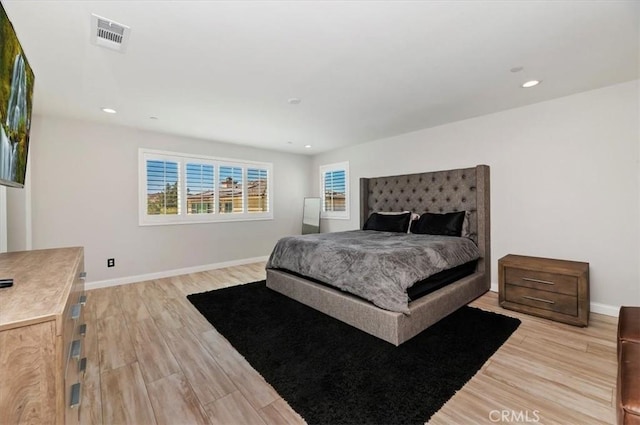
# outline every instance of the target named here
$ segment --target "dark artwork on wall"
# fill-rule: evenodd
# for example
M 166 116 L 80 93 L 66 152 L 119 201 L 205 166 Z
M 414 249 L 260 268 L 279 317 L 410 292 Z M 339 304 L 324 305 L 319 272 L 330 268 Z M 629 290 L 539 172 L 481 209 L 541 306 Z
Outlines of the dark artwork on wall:
M 5 12 L 4 8 L 0 3 L 0 184 L 15 187 L 24 187 L 25 178 L 33 102 L 34 75 L 22 49 L 12 25 Z

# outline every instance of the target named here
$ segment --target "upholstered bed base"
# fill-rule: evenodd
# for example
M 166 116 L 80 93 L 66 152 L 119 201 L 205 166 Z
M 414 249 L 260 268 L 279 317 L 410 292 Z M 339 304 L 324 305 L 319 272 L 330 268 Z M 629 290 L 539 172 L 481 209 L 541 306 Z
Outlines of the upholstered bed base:
M 470 168 L 394 176 L 360 179 L 361 226 L 372 211 L 448 212 L 455 211 L 470 211 L 469 230 L 472 238 L 478 246 L 481 256 L 477 263 L 476 272 L 423 297 L 409 303 L 410 314 L 406 315 L 381 309 L 370 303 L 352 295 L 276 269 L 267 269 L 267 287 L 395 345 L 399 345 L 454 311 L 486 292 L 490 289 L 490 210 L 489 167 L 484 164 Z
M 481 274 L 475 273 L 410 303 L 410 315 L 383 310 L 370 303 L 350 294 L 324 286 L 280 270 L 267 269 L 267 286 L 272 289 L 326 314 L 397 346 L 416 335 L 439 320 L 486 292 L 485 277 Z

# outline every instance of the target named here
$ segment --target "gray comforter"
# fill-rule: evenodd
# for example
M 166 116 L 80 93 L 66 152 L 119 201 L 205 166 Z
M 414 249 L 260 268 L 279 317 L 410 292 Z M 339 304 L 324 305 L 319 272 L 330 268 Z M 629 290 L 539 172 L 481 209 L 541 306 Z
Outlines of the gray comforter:
M 267 263 L 267 268 L 284 269 L 321 281 L 361 297 L 384 309 L 409 314 L 407 289 L 415 283 L 441 271 L 460 265 L 479 258 L 479 251 L 474 242 L 466 238 L 357 230 L 352 231 L 285 237 L 278 241 Z

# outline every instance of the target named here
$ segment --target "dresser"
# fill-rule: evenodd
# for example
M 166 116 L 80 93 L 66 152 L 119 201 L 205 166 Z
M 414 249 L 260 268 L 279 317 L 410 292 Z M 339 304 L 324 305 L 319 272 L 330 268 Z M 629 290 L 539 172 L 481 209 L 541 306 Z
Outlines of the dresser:
M 0 424 L 78 424 L 79 418 L 81 387 L 87 360 L 83 355 L 83 338 L 87 331 L 83 311 L 86 300 L 84 293 L 84 262 L 83 247 L 63 248 L 17 252 L 0 254 L 0 278 L 14 278 L 13 287 L 0 289 Z
M 578 326 L 588 326 L 590 304 L 589 289 L 589 263 L 581 262 L 515 255 L 508 255 L 498 260 L 499 290 L 499 302 L 501 306 L 508 309 L 530 314 Z

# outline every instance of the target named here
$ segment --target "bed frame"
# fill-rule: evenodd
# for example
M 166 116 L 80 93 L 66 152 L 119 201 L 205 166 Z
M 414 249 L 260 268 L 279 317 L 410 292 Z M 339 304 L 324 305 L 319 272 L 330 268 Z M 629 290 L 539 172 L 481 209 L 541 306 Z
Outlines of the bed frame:
M 384 310 L 360 298 L 339 290 L 319 284 L 281 270 L 267 269 L 267 286 L 274 290 L 397 346 L 411 338 L 438 321 L 486 292 L 490 289 L 490 194 L 489 165 L 480 165 L 470 168 L 373 178 L 360 178 L 360 229 L 372 211 L 404 211 L 440 213 L 465 210 L 470 212 L 469 223 L 470 236 L 478 245 L 481 255 L 474 273 L 443 288 L 409 303 L 410 315 Z

